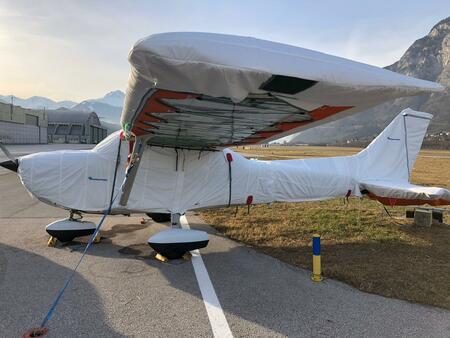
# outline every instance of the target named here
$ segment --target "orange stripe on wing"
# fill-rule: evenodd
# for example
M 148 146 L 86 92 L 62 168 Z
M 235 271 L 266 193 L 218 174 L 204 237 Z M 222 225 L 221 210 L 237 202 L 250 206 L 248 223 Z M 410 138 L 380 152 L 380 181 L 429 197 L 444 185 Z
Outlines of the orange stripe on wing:
M 278 128 L 280 131 L 279 133 L 300 127 L 301 126 L 306 125 L 314 121 L 310 120 L 309 120 L 307 121 L 288 122 L 283 122 L 275 124 L 274 127 Z
M 318 121 L 331 116 L 340 112 L 353 108 L 353 106 L 330 106 L 324 105 L 309 112 L 309 114 L 312 118 L 311 120 L 307 120 L 286 122 L 282 122 L 272 125 L 280 130 L 280 131 L 269 132 L 263 131 L 256 133 L 259 135 L 263 136 L 267 138 L 274 136 L 279 133 L 291 130 L 313 122 Z
M 280 133 L 280 130 L 276 130 L 278 131 L 260 131 L 256 133 L 256 135 L 262 138 L 268 138 L 276 135 Z
M 140 136 L 146 134 L 145 129 L 153 129 L 155 126 L 148 125 L 142 122 L 153 122 L 160 123 L 162 120 L 155 117 L 150 114 L 155 113 L 172 113 L 176 111 L 168 105 L 167 105 L 160 101 L 162 99 L 181 99 L 194 98 L 198 97 L 198 95 L 176 92 L 165 90 L 159 89 L 149 98 L 142 109 L 139 113 L 133 125 L 132 131 L 136 136 Z
M 315 121 L 321 120 L 328 117 L 343 111 L 344 111 L 354 107 L 352 106 L 330 106 L 324 105 L 309 112 L 309 114 L 313 119 Z

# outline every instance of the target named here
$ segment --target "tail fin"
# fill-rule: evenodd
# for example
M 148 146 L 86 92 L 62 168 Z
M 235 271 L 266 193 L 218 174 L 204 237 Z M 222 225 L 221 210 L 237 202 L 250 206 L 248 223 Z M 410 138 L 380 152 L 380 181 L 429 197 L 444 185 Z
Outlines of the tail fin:
M 406 182 L 410 182 L 410 176 L 424 137 L 433 114 L 415 111 L 409 108 L 402 111 L 386 128 L 382 133 L 371 142 L 367 148 L 360 152 L 357 156 L 360 160 L 361 170 L 360 174 L 361 178 L 374 179 L 385 179 Z
M 432 115 L 427 113 L 406 109 L 399 114 L 378 137 L 373 140 L 371 144 L 357 155 L 359 172 L 359 189 L 370 197 L 386 205 L 419 205 L 423 204 L 436 205 L 450 205 L 450 190 L 443 188 L 418 186 L 409 183 L 412 170 Z

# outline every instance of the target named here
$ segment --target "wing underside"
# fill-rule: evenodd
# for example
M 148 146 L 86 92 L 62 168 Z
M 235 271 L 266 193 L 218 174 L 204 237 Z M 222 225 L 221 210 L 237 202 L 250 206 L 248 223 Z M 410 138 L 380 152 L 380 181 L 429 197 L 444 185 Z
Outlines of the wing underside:
M 315 122 L 351 108 L 351 106 L 328 106 L 324 105 L 310 111 L 294 106 L 270 93 L 250 95 L 240 103 L 235 103 L 228 98 L 216 98 L 212 96 L 155 89 L 150 94 L 137 115 L 132 125 L 132 132 L 137 136 L 148 135 L 148 144 L 159 146 L 164 146 L 194 149 L 205 149 L 217 147 L 258 143 L 290 130 Z

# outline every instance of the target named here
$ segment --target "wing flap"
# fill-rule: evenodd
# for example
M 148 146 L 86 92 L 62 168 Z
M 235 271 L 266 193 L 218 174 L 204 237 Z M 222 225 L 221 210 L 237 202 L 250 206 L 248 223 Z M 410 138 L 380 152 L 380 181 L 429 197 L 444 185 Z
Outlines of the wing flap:
M 281 99 L 269 94 L 250 95 L 243 101 L 236 103 L 226 98 L 215 98 L 210 96 L 191 93 L 183 93 L 164 90 L 156 90 L 148 98 L 132 124 L 131 131 L 137 136 L 148 135 L 148 144 L 160 146 L 170 146 L 194 149 L 198 148 L 203 149 L 257 143 L 284 133 L 293 129 L 297 129 L 352 108 L 351 106 L 322 106 L 311 111 L 296 107 Z

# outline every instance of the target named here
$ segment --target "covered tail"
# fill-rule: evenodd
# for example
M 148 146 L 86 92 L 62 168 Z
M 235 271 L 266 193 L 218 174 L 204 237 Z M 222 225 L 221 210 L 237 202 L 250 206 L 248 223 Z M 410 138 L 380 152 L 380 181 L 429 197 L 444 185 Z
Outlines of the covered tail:
M 357 155 L 359 165 L 359 187 L 361 191 L 385 204 L 394 205 L 418 205 L 422 204 L 439 205 L 450 204 L 450 191 L 444 188 L 426 187 L 410 184 L 410 179 L 413 167 L 420 149 L 432 115 L 427 113 L 415 111 L 411 109 L 405 109 L 396 117 L 378 137 L 373 140 L 371 144 Z

